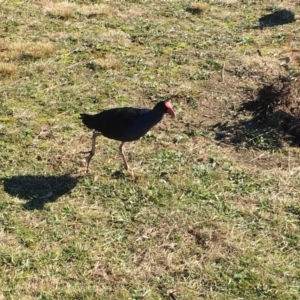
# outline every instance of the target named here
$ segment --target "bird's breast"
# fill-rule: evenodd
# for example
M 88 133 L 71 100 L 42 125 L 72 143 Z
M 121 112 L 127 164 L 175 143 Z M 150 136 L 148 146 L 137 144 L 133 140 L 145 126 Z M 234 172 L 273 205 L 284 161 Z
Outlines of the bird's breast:
M 154 114 L 152 112 L 139 115 L 137 119 L 133 122 L 133 124 L 126 129 L 123 134 L 123 140 L 126 141 L 130 141 L 137 140 L 147 133 L 148 131 L 162 119 L 163 115 Z

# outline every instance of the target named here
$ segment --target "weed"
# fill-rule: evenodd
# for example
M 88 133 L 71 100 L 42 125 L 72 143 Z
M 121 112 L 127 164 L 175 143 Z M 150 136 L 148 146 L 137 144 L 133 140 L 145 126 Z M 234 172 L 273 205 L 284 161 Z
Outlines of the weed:
M 282 147 L 282 142 L 280 136 L 276 130 L 269 128 L 261 128 L 263 129 L 259 129 L 247 130 L 243 136 L 241 142 L 241 146 L 246 147 L 252 147 L 263 150 L 271 150 L 278 149 Z

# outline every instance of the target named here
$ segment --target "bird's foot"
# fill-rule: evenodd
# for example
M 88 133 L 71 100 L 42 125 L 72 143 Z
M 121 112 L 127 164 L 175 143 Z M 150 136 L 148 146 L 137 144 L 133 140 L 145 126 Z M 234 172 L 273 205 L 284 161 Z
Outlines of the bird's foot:
M 85 157 L 87 164 L 86 173 L 89 173 L 89 168 L 90 162 L 95 153 L 91 150 L 89 151 L 82 151 L 78 153 L 83 154 L 88 154 L 90 155 L 86 156 L 86 159 Z
M 133 171 L 133 170 L 128 168 L 127 170 L 130 175 L 131 175 L 132 179 L 135 179 L 135 175 Z

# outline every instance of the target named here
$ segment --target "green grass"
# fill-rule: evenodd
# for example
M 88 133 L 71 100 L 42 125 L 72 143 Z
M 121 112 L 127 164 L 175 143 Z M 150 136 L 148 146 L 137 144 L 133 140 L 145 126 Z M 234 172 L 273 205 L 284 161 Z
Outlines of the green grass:
M 76 1 L 70 2 L 0 1 L 3 23 L 0 41 L 0 166 L 1 172 L 0 199 L 0 299 L 190 299 L 299 299 L 300 291 L 299 227 L 300 206 L 299 149 L 286 143 L 277 132 L 244 131 L 240 133 L 238 146 L 217 141 L 212 125 L 219 123 L 248 122 L 248 118 L 238 115 L 239 105 L 248 100 L 244 89 L 257 89 L 264 81 L 284 72 L 277 58 L 289 33 L 297 35 L 297 23 L 257 30 L 258 18 L 274 9 L 270 1 L 204 1 L 200 3 L 185 1 L 122 1 Z M 91 163 L 91 174 L 85 174 L 85 157 L 77 153 L 90 149 L 91 133 L 80 124 L 79 114 L 120 106 L 151 107 L 161 99 L 171 99 L 177 115 L 176 119 L 166 118 L 139 141 L 125 146 L 131 172 L 124 171 L 117 142 L 101 138 L 97 139 L 96 154 Z M 299 11 L 292 1 L 286 0 L 279 4 Z

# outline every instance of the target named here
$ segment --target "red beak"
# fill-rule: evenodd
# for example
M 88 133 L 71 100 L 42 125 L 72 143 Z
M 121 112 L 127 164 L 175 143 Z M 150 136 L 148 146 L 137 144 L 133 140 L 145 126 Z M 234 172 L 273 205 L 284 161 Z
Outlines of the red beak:
M 176 115 L 173 109 L 174 108 L 168 108 L 167 113 L 171 115 L 172 117 L 176 117 Z
M 171 115 L 172 117 L 176 117 L 176 115 L 173 109 L 172 105 L 170 101 L 166 101 L 165 104 L 168 110 L 167 109 L 167 113 Z

